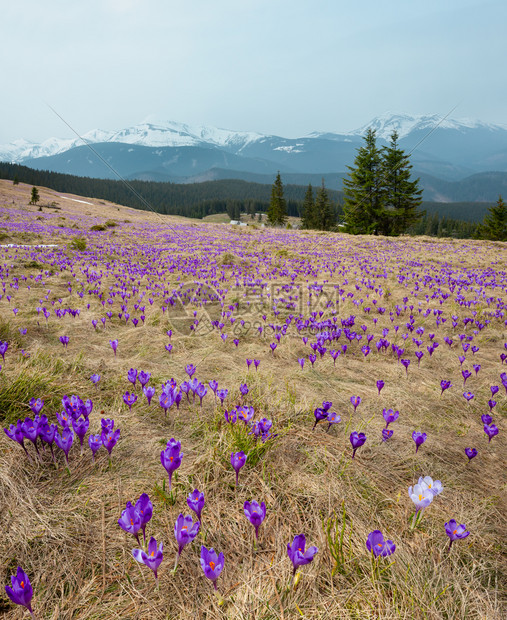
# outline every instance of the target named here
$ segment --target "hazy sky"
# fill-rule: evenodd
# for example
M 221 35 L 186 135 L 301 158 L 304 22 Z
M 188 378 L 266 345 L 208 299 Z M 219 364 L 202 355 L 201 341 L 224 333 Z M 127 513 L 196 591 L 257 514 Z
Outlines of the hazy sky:
M 349 131 L 388 111 L 415 114 L 445 114 L 458 103 L 452 118 L 469 117 L 507 125 L 507 91 L 506 48 L 507 2 L 476 0 L 227 0 L 20 0 L 2 3 L 0 26 L 1 89 L 0 94 L 0 144 L 22 137 L 39 142 L 51 136 L 75 137 L 47 106 L 46 101 L 80 134 L 95 128 L 111 130 L 134 125 L 151 116 L 189 123 L 297 137 L 315 130 Z

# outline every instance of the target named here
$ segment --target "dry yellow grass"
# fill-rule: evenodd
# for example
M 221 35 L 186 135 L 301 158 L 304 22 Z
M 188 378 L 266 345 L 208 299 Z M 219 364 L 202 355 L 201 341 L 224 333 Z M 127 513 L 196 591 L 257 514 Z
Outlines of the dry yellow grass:
M 426 352 L 419 368 L 412 356 L 408 376 L 392 355 L 371 353 L 365 360 L 357 344 L 334 364 L 328 355 L 302 371 L 296 361 L 311 352 L 293 330 L 271 355 L 271 336 L 260 336 L 255 328 L 241 334 L 238 348 L 229 324 L 227 342 L 202 327 L 191 335 L 174 334 L 171 354 L 164 350 L 172 312 L 144 299 L 147 320 L 136 328 L 117 318 L 93 331 L 89 322 L 107 311 L 92 294 L 79 299 L 71 272 L 44 262 L 45 253 L 14 249 L 0 256 L 0 265 L 11 265 L 9 277 L 33 276 L 30 291 L 23 280 L 0 301 L 0 339 L 10 343 L 0 376 L 0 417 L 27 416 L 30 396 L 43 398 L 52 423 L 60 397 L 72 393 L 94 401 L 90 430 L 98 433 L 101 414 L 114 419 L 122 434 L 108 469 L 107 454 L 99 452 L 94 467 L 88 450 L 82 458 L 76 445 L 71 449 L 69 474 L 60 453 L 56 470 L 46 450 L 42 464 L 28 462 L 21 449 L 3 434 L 0 440 L 0 583 L 5 585 L 18 564 L 29 574 L 34 588 L 34 607 L 39 618 L 58 620 L 202 618 L 268 619 L 283 618 L 396 618 L 499 619 L 506 616 L 506 488 L 505 391 L 501 387 L 495 418 L 501 433 L 488 445 L 480 421 L 490 384 L 498 384 L 506 325 L 499 320 L 475 336 L 481 372 L 466 383 L 481 398 L 465 404 L 457 350 L 442 343 L 431 359 Z M 186 265 L 208 247 L 211 262 L 221 265 L 229 286 L 224 311 L 235 297 L 235 268 L 255 277 L 260 266 L 253 255 L 264 251 L 278 271 L 270 285 L 288 284 L 282 270 L 304 259 L 314 269 L 308 280 L 336 282 L 347 292 L 355 292 L 365 257 L 372 257 L 379 273 L 386 313 L 375 327 L 372 314 L 363 314 L 346 296 L 339 309 L 340 318 L 355 314 L 377 337 L 408 290 L 396 278 L 400 265 L 411 259 L 434 269 L 491 268 L 505 272 L 505 244 L 431 239 L 389 239 L 286 232 L 229 230 L 216 226 L 142 212 L 81 197 L 92 205 L 57 198 L 56 191 L 40 189 L 42 203 L 58 201 L 56 216 L 77 224 L 92 254 L 84 255 L 69 248 L 73 233 L 70 226 L 49 232 L 7 231 L 9 243 L 59 243 L 82 279 L 82 267 L 105 272 L 106 260 L 118 268 L 130 258 L 140 267 L 147 265 L 152 246 Z M 222 409 L 208 393 L 203 408 L 183 402 L 165 418 L 157 403 L 161 382 L 173 377 L 184 381 L 187 363 L 195 363 L 199 380 L 216 379 L 229 390 L 228 404 L 239 401 L 239 384 L 246 381 L 257 417 L 270 417 L 278 435 L 255 465 L 246 462 L 237 491 L 228 456 L 249 441 L 226 426 Z M 116 524 L 127 501 L 133 501 L 146 491 L 154 503 L 154 515 L 146 531 L 165 544 L 158 591 L 150 571 L 132 558 L 135 541 Z M 173 528 L 179 512 L 188 513 L 185 497 L 196 487 L 206 494 L 201 533 L 183 552 L 177 573 L 171 572 L 176 551 Z M 0 181 L 0 234 L 4 222 L 37 223 L 37 207 L 27 206 L 30 187 Z M 445 489 L 426 511 L 419 529 L 410 530 L 411 503 L 406 491 L 422 474 L 441 480 Z M 285 546 L 299 532 L 320 549 L 313 563 L 303 567 L 297 589 L 288 589 L 291 569 Z M 180 440 L 185 455 L 175 481 L 175 499 L 170 500 L 161 488 L 166 474 L 160 463 L 160 451 L 171 436 Z M 137 388 L 139 399 L 130 412 L 123 402 L 129 367 L 150 371 L 157 394 L 150 408 Z M 199 565 L 200 544 L 225 553 L 225 568 L 218 582 L 225 603 L 221 606 Z M 364 545 L 369 532 L 378 528 L 397 545 L 396 553 L 374 567 Z M 245 499 L 267 502 L 267 517 L 260 529 L 260 544 L 254 550 L 253 529 L 242 512 Z M 321 424 L 312 432 L 314 408 L 327 399 L 344 420 L 326 433 Z M 443 523 L 454 518 L 472 533 L 448 553 Z M 382 407 L 401 411 L 392 440 L 381 443 Z M 193 235 L 167 228 L 167 241 L 152 241 L 150 229 L 196 224 Z M 282 324 L 289 310 L 274 318 L 265 295 L 265 309 L 244 318 Z M 368 439 L 352 462 L 348 434 L 365 429 Z M 341 533 L 344 513 L 343 562 L 336 569 L 329 545 Z M 123 225 L 95 236 L 88 234 L 90 226 L 113 218 Z M 0 611 L 7 620 L 24 617 L 2 593 Z M 428 432 L 428 440 L 416 456 L 410 435 L 415 428 Z M 56 320 L 51 300 L 59 307 L 81 308 L 81 315 Z M 342 261 L 333 274 L 325 270 L 324 248 Z M 467 316 L 470 312 L 447 300 L 444 315 Z M 416 324 L 432 332 L 435 317 L 416 315 Z M 34 308 L 44 304 L 53 311 L 47 327 Z M 466 446 L 478 446 L 480 455 L 468 465 L 463 451 Z M 247 371 L 246 357 L 261 359 L 260 369 Z M 451 379 L 454 387 L 440 397 L 441 378 Z M 354 415 L 348 398 L 359 394 L 363 401 Z M 101 290 L 107 292 L 116 280 L 110 275 L 101 279 Z M 88 380 L 95 371 L 103 376 L 97 389 Z M 163 275 L 175 287 L 181 271 Z M 119 339 L 118 356 L 114 357 L 108 340 Z M 386 384 L 379 398 L 375 382 L 382 377 Z M 64 350 L 57 337 L 70 336 L 68 350 Z M 116 318 L 121 303 L 115 299 L 113 313 Z M 26 336 L 19 335 L 19 327 L 29 328 Z

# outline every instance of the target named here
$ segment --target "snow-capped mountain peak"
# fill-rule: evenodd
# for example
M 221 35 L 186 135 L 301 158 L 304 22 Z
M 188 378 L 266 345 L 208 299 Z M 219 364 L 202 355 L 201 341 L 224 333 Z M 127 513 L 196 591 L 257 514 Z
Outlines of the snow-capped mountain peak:
M 238 152 L 248 144 L 266 136 L 255 132 L 242 132 L 199 125 L 193 126 L 173 121 L 163 121 L 147 119 L 138 125 L 115 131 L 93 130 L 86 133 L 81 137 L 90 144 L 106 142 L 122 143 L 141 146 L 154 147 L 213 146 L 224 148 L 230 147 Z M 50 138 L 39 145 L 25 140 L 17 140 L 9 144 L 0 146 L 0 160 L 20 162 L 27 159 L 56 155 L 70 149 L 84 144 L 83 140 L 77 137 L 70 139 Z
M 480 121 L 466 118 L 460 119 L 445 118 L 437 114 L 427 115 L 419 115 L 397 114 L 388 112 L 380 116 L 375 117 L 372 121 L 349 133 L 352 135 L 359 135 L 363 136 L 369 128 L 375 129 L 377 137 L 385 140 L 389 139 L 394 130 L 396 130 L 400 139 L 415 131 L 430 131 L 438 127 L 444 129 L 453 129 L 459 131 L 463 131 L 467 129 L 487 129 L 491 130 L 502 129 L 507 129 L 503 126 L 485 123 Z

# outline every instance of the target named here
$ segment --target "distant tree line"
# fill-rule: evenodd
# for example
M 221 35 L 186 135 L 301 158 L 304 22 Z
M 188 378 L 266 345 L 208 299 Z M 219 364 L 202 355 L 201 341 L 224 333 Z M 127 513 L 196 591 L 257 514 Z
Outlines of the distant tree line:
M 472 222 L 455 219 L 440 215 L 436 213 L 430 214 L 424 213 L 418 221 L 410 226 L 406 232 L 410 235 L 424 235 L 436 237 L 471 238 L 476 236 L 479 225 L 477 222 Z
M 139 209 L 147 210 L 147 206 L 138 196 L 142 196 L 154 211 L 164 214 L 180 215 L 193 218 L 202 218 L 208 215 L 226 212 L 237 216 L 238 210 L 243 213 L 266 212 L 270 203 L 271 186 L 234 179 L 211 181 L 189 184 L 181 184 L 131 180 L 127 185 L 121 181 L 81 177 L 48 171 L 36 170 L 18 164 L 0 163 L 0 178 L 13 180 L 16 176 L 18 181 L 35 186 L 52 188 L 57 191 L 106 200 Z M 305 193 L 305 186 L 287 185 L 284 189 L 287 206 L 287 214 L 296 217 L 300 216 Z M 340 194 L 336 191 L 329 192 L 335 201 L 340 201 Z

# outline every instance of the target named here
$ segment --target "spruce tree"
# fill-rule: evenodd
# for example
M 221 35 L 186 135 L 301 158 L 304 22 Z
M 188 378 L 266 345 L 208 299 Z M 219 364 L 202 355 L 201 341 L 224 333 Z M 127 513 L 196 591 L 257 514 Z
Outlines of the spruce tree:
M 36 205 L 40 199 L 39 193 L 37 187 L 33 186 L 31 192 L 31 199 L 29 204 L 31 204 Z
M 13 179 L 13 185 L 17 185 L 19 184 L 19 180 L 17 175 L 15 175 Z
M 315 211 L 316 227 L 320 230 L 329 230 L 335 225 L 333 209 L 324 183 L 324 179 L 322 179 L 322 183 L 317 192 L 315 206 Z
M 419 179 L 410 180 L 412 166 L 409 161 L 409 157 L 398 145 L 398 135 L 395 130 L 391 136 L 390 145 L 382 149 L 382 188 L 384 208 L 379 231 L 385 235 L 397 235 L 403 233 L 421 218 L 421 214 L 417 209 L 421 202 L 422 189 L 418 187 Z
M 304 200 L 302 210 L 303 208 L 301 223 L 301 227 L 304 229 L 311 229 L 316 227 L 315 222 L 315 202 L 313 194 L 313 189 L 310 183 L 306 192 Z
M 376 143 L 376 131 L 370 128 L 364 137 L 365 145 L 359 148 L 353 166 L 348 166 L 349 172 L 349 178 L 343 178 L 345 200 L 344 207 L 344 216 L 346 227 L 346 231 L 355 234 L 377 234 L 383 217 L 383 198 L 381 188 L 381 152 Z
M 488 209 L 489 213 L 485 218 L 483 222 L 479 227 L 478 232 L 478 237 L 484 239 L 503 241 L 507 241 L 507 206 L 500 195 L 496 204 Z
M 272 187 L 270 204 L 267 211 L 268 222 L 273 225 L 282 225 L 285 223 L 287 215 L 287 206 L 283 191 L 283 186 L 279 171 Z

